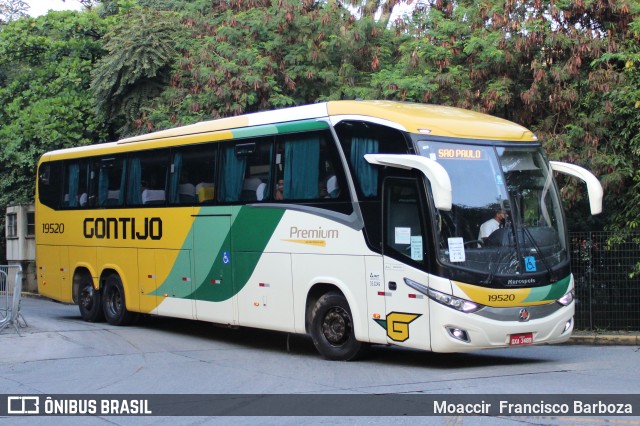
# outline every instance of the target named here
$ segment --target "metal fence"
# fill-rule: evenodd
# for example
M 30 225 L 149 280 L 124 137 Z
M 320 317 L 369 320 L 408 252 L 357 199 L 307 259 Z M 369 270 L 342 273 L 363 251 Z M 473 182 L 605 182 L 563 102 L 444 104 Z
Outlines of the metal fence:
M 0 331 L 11 325 L 15 328 L 16 332 L 20 334 L 19 327 L 26 327 L 27 324 L 20 311 L 20 305 L 22 286 L 22 268 L 18 265 L 0 265 Z
M 640 331 L 640 268 L 640 233 L 621 239 L 612 240 L 613 234 L 605 232 L 570 233 L 572 264 L 572 270 L 575 280 L 577 302 L 576 307 L 575 328 L 579 330 Z

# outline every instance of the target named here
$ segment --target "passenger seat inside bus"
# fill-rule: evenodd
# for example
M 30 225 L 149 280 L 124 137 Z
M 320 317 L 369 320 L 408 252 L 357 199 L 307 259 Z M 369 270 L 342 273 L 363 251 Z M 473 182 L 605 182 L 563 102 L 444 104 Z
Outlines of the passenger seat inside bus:
M 164 204 L 165 200 L 165 190 L 155 190 L 145 189 L 142 193 L 142 201 L 144 205 L 159 205 Z
M 257 201 L 261 201 L 264 200 L 265 190 L 267 185 L 265 185 L 267 184 L 263 182 L 257 187 L 256 192 L 256 197 Z
M 197 184 L 195 188 L 198 200 L 198 202 L 202 203 L 211 200 L 213 200 L 215 195 L 214 184 L 206 182 L 202 182 Z
M 329 198 L 337 198 L 339 194 L 340 190 L 338 183 L 337 178 L 334 174 L 327 179 L 326 184 L 326 188 L 328 195 Z
M 189 183 L 179 184 L 178 191 L 178 195 L 180 203 L 195 203 L 197 199 L 196 194 L 196 188 L 193 184 Z
M 262 182 L 260 178 L 254 177 L 249 177 L 244 180 L 243 184 L 243 188 L 240 196 L 242 201 L 257 201 L 257 190 Z
M 120 202 L 119 197 L 120 191 L 118 190 L 109 190 L 107 194 L 107 198 L 106 203 L 107 206 L 113 206 L 120 205 Z

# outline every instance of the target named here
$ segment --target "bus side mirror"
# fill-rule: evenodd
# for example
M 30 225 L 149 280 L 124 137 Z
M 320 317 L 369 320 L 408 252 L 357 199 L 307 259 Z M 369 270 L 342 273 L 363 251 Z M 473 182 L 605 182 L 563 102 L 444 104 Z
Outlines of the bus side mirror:
M 600 214 L 602 211 L 603 189 L 598 179 L 589 171 L 579 166 L 569 163 L 554 161 L 550 161 L 551 167 L 554 171 L 576 177 L 586 182 L 590 205 L 591 214 L 594 215 Z
M 428 179 L 431 185 L 434 200 L 434 204 L 437 209 L 445 211 L 450 211 L 452 207 L 452 189 L 449 175 L 443 167 L 435 161 L 422 156 L 405 154 L 364 154 L 365 160 L 371 164 L 408 169 L 417 169 Z

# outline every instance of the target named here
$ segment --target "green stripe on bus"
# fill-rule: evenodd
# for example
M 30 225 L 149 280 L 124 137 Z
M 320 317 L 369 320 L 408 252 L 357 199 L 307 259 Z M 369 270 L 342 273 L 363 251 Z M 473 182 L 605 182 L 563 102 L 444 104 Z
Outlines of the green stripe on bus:
M 562 297 L 566 292 L 570 282 L 570 275 L 565 278 L 553 284 L 541 287 L 531 288 L 528 297 L 522 302 L 534 302 L 546 300 L 556 300 Z
M 236 138 L 243 138 L 265 136 L 277 134 L 318 130 L 327 129 L 329 126 L 327 122 L 315 120 L 306 120 L 294 122 L 282 123 L 272 125 L 268 125 L 256 126 L 239 129 L 234 129 L 231 131 L 235 139 Z
M 203 281 L 196 283 L 195 292 L 186 297 L 205 301 L 218 302 L 228 300 L 242 290 L 255 269 L 261 256 L 270 240 L 284 213 L 285 209 L 276 209 L 241 207 L 219 251 L 212 256 L 209 272 Z M 211 285 L 218 280 L 222 281 L 218 284 Z
M 570 283 L 571 279 L 571 275 L 564 278 L 551 285 L 551 288 L 547 297 L 548 300 L 556 300 L 561 298 L 566 293 Z

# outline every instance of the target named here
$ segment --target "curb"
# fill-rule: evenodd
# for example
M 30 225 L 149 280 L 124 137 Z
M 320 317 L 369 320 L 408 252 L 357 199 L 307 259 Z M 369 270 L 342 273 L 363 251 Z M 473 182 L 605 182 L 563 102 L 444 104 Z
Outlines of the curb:
M 640 335 L 575 335 L 570 338 L 567 344 L 573 344 L 580 345 L 578 344 L 591 345 L 608 345 L 631 346 L 640 346 Z
M 37 293 L 31 292 L 27 292 L 23 291 L 21 294 L 21 297 L 24 298 L 33 298 L 46 299 L 45 297 Z

